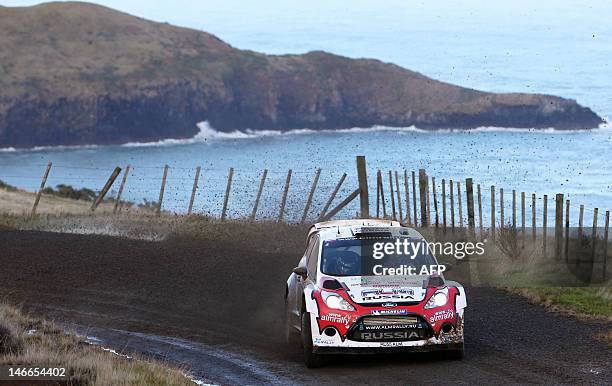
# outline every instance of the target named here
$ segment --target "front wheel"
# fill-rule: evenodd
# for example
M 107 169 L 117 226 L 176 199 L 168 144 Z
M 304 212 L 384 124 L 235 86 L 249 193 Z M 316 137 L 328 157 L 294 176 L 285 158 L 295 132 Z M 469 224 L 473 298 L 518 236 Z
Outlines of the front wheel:
M 301 329 L 305 363 L 308 368 L 314 368 L 321 367 L 323 363 L 321 355 L 313 352 L 313 346 L 311 328 L 311 320 L 310 313 L 304 311 L 301 318 Z

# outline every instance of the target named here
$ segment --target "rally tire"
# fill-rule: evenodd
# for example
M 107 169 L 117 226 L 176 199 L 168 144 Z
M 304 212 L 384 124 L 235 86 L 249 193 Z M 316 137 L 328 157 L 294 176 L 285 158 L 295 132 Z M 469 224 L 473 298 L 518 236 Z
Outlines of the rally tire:
M 311 326 L 310 313 L 304 311 L 301 318 L 301 331 L 303 346 L 305 363 L 307 368 L 316 368 L 321 367 L 323 363 L 321 355 L 313 352 L 313 344 L 312 339 Z

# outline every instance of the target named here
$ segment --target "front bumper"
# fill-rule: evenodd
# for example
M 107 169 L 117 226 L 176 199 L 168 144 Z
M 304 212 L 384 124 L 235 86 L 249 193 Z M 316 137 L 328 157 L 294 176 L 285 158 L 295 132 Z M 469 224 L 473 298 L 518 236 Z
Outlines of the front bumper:
M 360 341 L 350 339 L 351 334 L 341 335 L 338 331 L 332 336 L 327 335 L 325 329 L 320 329 L 316 316 L 311 314 L 311 327 L 313 343 L 313 352 L 319 353 L 339 354 L 364 353 L 407 352 L 423 352 L 460 349 L 463 345 L 464 338 L 463 329 L 463 312 L 456 317 L 453 329 L 446 333 L 438 329 L 426 338 L 415 340 L 385 341 Z

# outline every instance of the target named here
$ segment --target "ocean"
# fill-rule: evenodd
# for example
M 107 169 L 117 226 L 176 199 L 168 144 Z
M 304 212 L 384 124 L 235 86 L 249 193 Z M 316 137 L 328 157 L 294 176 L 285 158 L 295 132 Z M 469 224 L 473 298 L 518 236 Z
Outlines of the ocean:
M 306 128 L 283 134 L 276 132 L 248 132 L 220 133 L 202 122 L 200 135 L 190 140 L 169 140 L 156 143 L 23 150 L 5 149 L 0 150 L 0 179 L 25 189 L 36 191 L 47 161 L 54 162 L 47 185 L 65 184 L 99 190 L 115 166 L 132 165 L 123 198 L 137 202 L 157 200 L 164 164 L 170 166 L 164 209 L 186 212 L 196 166 L 202 166 L 202 176 L 194 211 L 219 217 L 229 168 L 236 169 L 229 204 L 229 217 L 244 217 L 250 213 L 263 168 L 270 170 L 257 218 L 276 218 L 288 168 L 293 170 L 285 218 L 292 220 L 300 218 L 316 168 L 322 168 L 321 178 L 308 219 L 314 219 L 343 173 L 348 176 L 334 205 L 356 188 L 355 155 L 365 155 L 368 163 L 371 195 L 375 195 L 375 170 L 409 172 L 424 168 L 440 183 L 442 178 L 463 182 L 469 176 L 483 187 L 484 218 L 488 218 L 489 186 L 503 187 L 508 208 L 512 191 L 538 194 L 540 211 L 542 196 L 563 192 L 575 208 L 584 203 L 587 218 L 596 206 L 601 213 L 612 206 L 612 128 L 606 124 L 595 130 L 569 132 L 504 128 L 481 128 L 465 132 L 444 130 L 428 132 L 415 128 L 355 128 L 351 130 L 315 132 Z M 473 7 L 459 6 L 460 2 L 417 3 L 401 1 L 365 2 L 329 2 L 319 1 L 282 6 L 278 3 L 241 2 L 239 6 L 231 2 L 212 3 L 189 9 L 175 16 L 159 5 L 145 9 L 122 8 L 143 17 L 206 30 L 235 46 L 273 54 L 323 50 L 352 57 L 371 57 L 397 64 L 446 82 L 488 91 L 546 93 L 575 99 L 606 119 L 612 117 L 612 29 L 606 17 L 610 7 L 604 2 L 518 2 L 499 6 L 476 0 Z M 341 215 L 354 217 L 357 206 L 351 205 Z M 384 175 L 385 187 L 388 191 L 388 174 Z

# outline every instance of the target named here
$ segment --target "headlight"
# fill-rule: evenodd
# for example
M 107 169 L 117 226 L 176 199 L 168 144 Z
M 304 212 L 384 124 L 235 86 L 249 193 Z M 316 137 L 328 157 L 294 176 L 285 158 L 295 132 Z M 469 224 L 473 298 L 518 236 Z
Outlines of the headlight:
M 347 311 L 355 311 L 355 309 L 350 303 L 340 296 L 334 293 L 324 292 L 323 291 L 322 296 L 325 303 L 329 308 L 342 310 Z
M 425 305 L 424 309 L 439 307 L 446 305 L 447 301 L 448 301 L 448 297 L 446 293 L 442 291 L 438 291 L 434 293 L 434 294 Z

